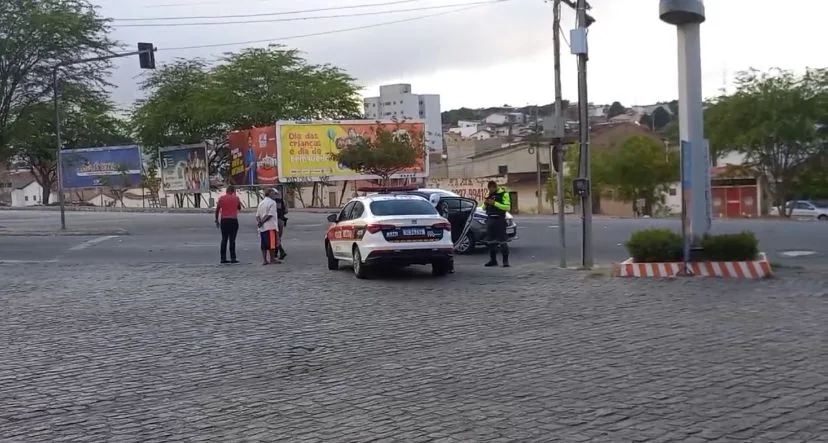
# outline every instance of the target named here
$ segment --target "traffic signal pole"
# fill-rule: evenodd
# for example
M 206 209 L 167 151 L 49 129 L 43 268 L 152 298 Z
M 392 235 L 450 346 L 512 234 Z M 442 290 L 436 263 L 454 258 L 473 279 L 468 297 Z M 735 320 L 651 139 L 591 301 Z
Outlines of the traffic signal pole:
M 56 178 L 58 182 L 58 195 L 60 211 L 60 230 L 65 232 L 66 228 L 65 202 L 63 176 L 64 173 L 61 155 L 62 148 L 60 118 L 60 81 L 59 72 L 62 67 L 126 57 L 135 55 L 139 55 L 140 65 L 142 69 L 155 69 L 154 53 L 157 49 L 150 43 L 138 43 L 138 50 L 124 53 L 113 53 L 109 55 L 97 57 L 73 60 L 60 63 L 54 66 L 52 70 L 53 103 L 54 109 L 54 125 L 56 140 Z
M 593 247 L 593 238 L 592 220 L 593 216 L 590 161 L 589 114 L 587 88 L 587 65 L 588 55 L 587 32 L 587 0 L 578 0 L 576 8 L 578 27 L 571 32 L 572 52 L 578 56 L 578 76 L 580 151 L 580 178 L 582 182 L 581 195 L 582 223 L 582 267 L 589 270 L 594 266 Z

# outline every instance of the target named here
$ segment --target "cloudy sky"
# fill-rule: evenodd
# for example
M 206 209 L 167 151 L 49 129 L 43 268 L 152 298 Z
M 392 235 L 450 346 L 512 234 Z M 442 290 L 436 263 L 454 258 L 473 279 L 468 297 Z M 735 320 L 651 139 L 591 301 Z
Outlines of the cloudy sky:
M 140 41 L 151 41 L 160 49 L 155 58 L 161 64 L 180 57 L 214 59 L 223 53 L 254 45 L 238 42 L 268 40 L 302 50 L 310 62 L 336 64 L 358 78 L 367 95 L 377 95 L 379 84 L 403 82 L 412 84 L 415 93 L 440 93 L 443 109 L 545 103 L 554 101 L 552 58 L 552 5 L 544 0 L 507 0 L 499 3 L 468 6 L 481 0 L 305 0 L 296 3 L 285 0 L 95 0 L 103 15 L 114 18 L 115 38 L 131 46 Z M 828 0 L 706 0 L 707 22 L 702 25 L 703 80 L 707 97 L 731 84 L 736 72 L 752 67 L 763 69 L 778 67 L 797 70 L 828 66 L 828 51 L 822 50 L 828 34 L 823 18 L 828 16 Z M 676 29 L 658 20 L 658 0 L 590 0 L 597 22 L 590 28 L 589 101 L 604 104 L 617 100 L 628 106 L 676 98 Z M 114 75 L 117 102 L 128 104 L 140 96 L 135 86 L 140 71 L 134 58 L 120 60 Z M 563 98 L 577 99 L 575 58 L 563 44 Z M 231 24 L 163 27 L 147 25 L 173 22 L 170 17 L 223 16 L 174 22 L 236 22 Z M 564 6 L 563 25 L 566 37 L 574 24 L 574 13 Z M 284 15 L 279 13 L 332 7 L 320 12 Z M 346 17 L 305 20 L 299 18 L 350 14 Z M 367 26 L 371 27 L 343 32 L 333 31 Z M 186 48 L 203 45 L 224 45 L 204 48 Z M 372 7 L 346 8 L 369 3 Z

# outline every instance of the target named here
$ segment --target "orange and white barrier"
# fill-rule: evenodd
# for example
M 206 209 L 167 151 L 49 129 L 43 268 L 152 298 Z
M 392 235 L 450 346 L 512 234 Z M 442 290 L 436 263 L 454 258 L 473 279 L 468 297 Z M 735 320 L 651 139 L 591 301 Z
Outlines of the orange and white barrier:
M 696 262 L 687 264 L 694 277 L 711 277 L 745 279 L 760 279 L 772 276 L 771 266 L 764 253 L 759 253 L 759 260 L 732 262 Z M 679 276 L 684 273 L 685 264 L 681 262 L 661 263 L 634 263 L 632 257 L 620 263 L 614 265 L 613 275 L 617 277 L 656 278 L 671 278 Z

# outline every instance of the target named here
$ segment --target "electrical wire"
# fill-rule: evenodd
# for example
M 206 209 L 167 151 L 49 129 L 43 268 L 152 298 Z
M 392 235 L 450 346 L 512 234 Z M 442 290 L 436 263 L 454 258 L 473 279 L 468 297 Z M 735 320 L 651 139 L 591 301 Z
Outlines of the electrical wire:
M 341 10 L 346 10 L 385 6 L 390 6 L 409 3 L 421 2 L 425 0 L 395 0 L 386 2 L 329 7 L 300 10 L 284 11 L 269 13 L 243 14 L 217 15 L 189 16 L 155 17 L 129 18 L 113 18 L 112 21 L 147 21 L 170 20 L 193 20 L 237 18 L 290 15 Z
M 192 26 L 231 25 L 238 24 L 265 23 L 303 21 L 326 19 L 347 18 L 382 15 L 407 12 L 417 12 L 429 10 L 444 9 L 491 4 L 503 1 L 504 0 L 486 0 L 488 1 L 469 2 L 435 6 L 392 10 L 342 14 L 302 17 L 281 18 L 258 20 L 228 21 L 204 22 L 172 23 L 125 24 L 113 26 L 116 28 L 141 27 L 169 27 Z
M 302 38 L 321 36 L 375 28 L 379 27 L 416 21 L 455 13 L 479 8 L 493 4 L 506 3 L 515 0 L 494 0 L 486 3 L 457 9 L 403 19 L 366 25 L 317 32 L 264 39 L 211 44 L 164 48 L 160 46 L 156 51 L 175 51 L 210 48 L 250 45 L 254 44 L 271 43 Z

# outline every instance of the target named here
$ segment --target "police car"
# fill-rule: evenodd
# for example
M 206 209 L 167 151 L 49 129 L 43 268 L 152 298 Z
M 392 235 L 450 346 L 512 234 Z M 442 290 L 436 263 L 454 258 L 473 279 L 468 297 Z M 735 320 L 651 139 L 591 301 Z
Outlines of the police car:
M 449 273 L 453 266 L 453 246 L 451 234 L 451 225 L 448 220 L 440 216 L 435 206 L 423 197 L 412 195 L 381 193 L 367 196 L 357 197 L 349 201 L 339 213 L 330 214 L 327 219 L 331 224 L 327 231 L 324 244 L 329 270 L 338 270 L 341 261 L 351 265 L 357 278 L 366 278 L 374 267 L 399 267 L 416 264 L 424 265 L 430 264 L 434 275 L 443 276 Z

